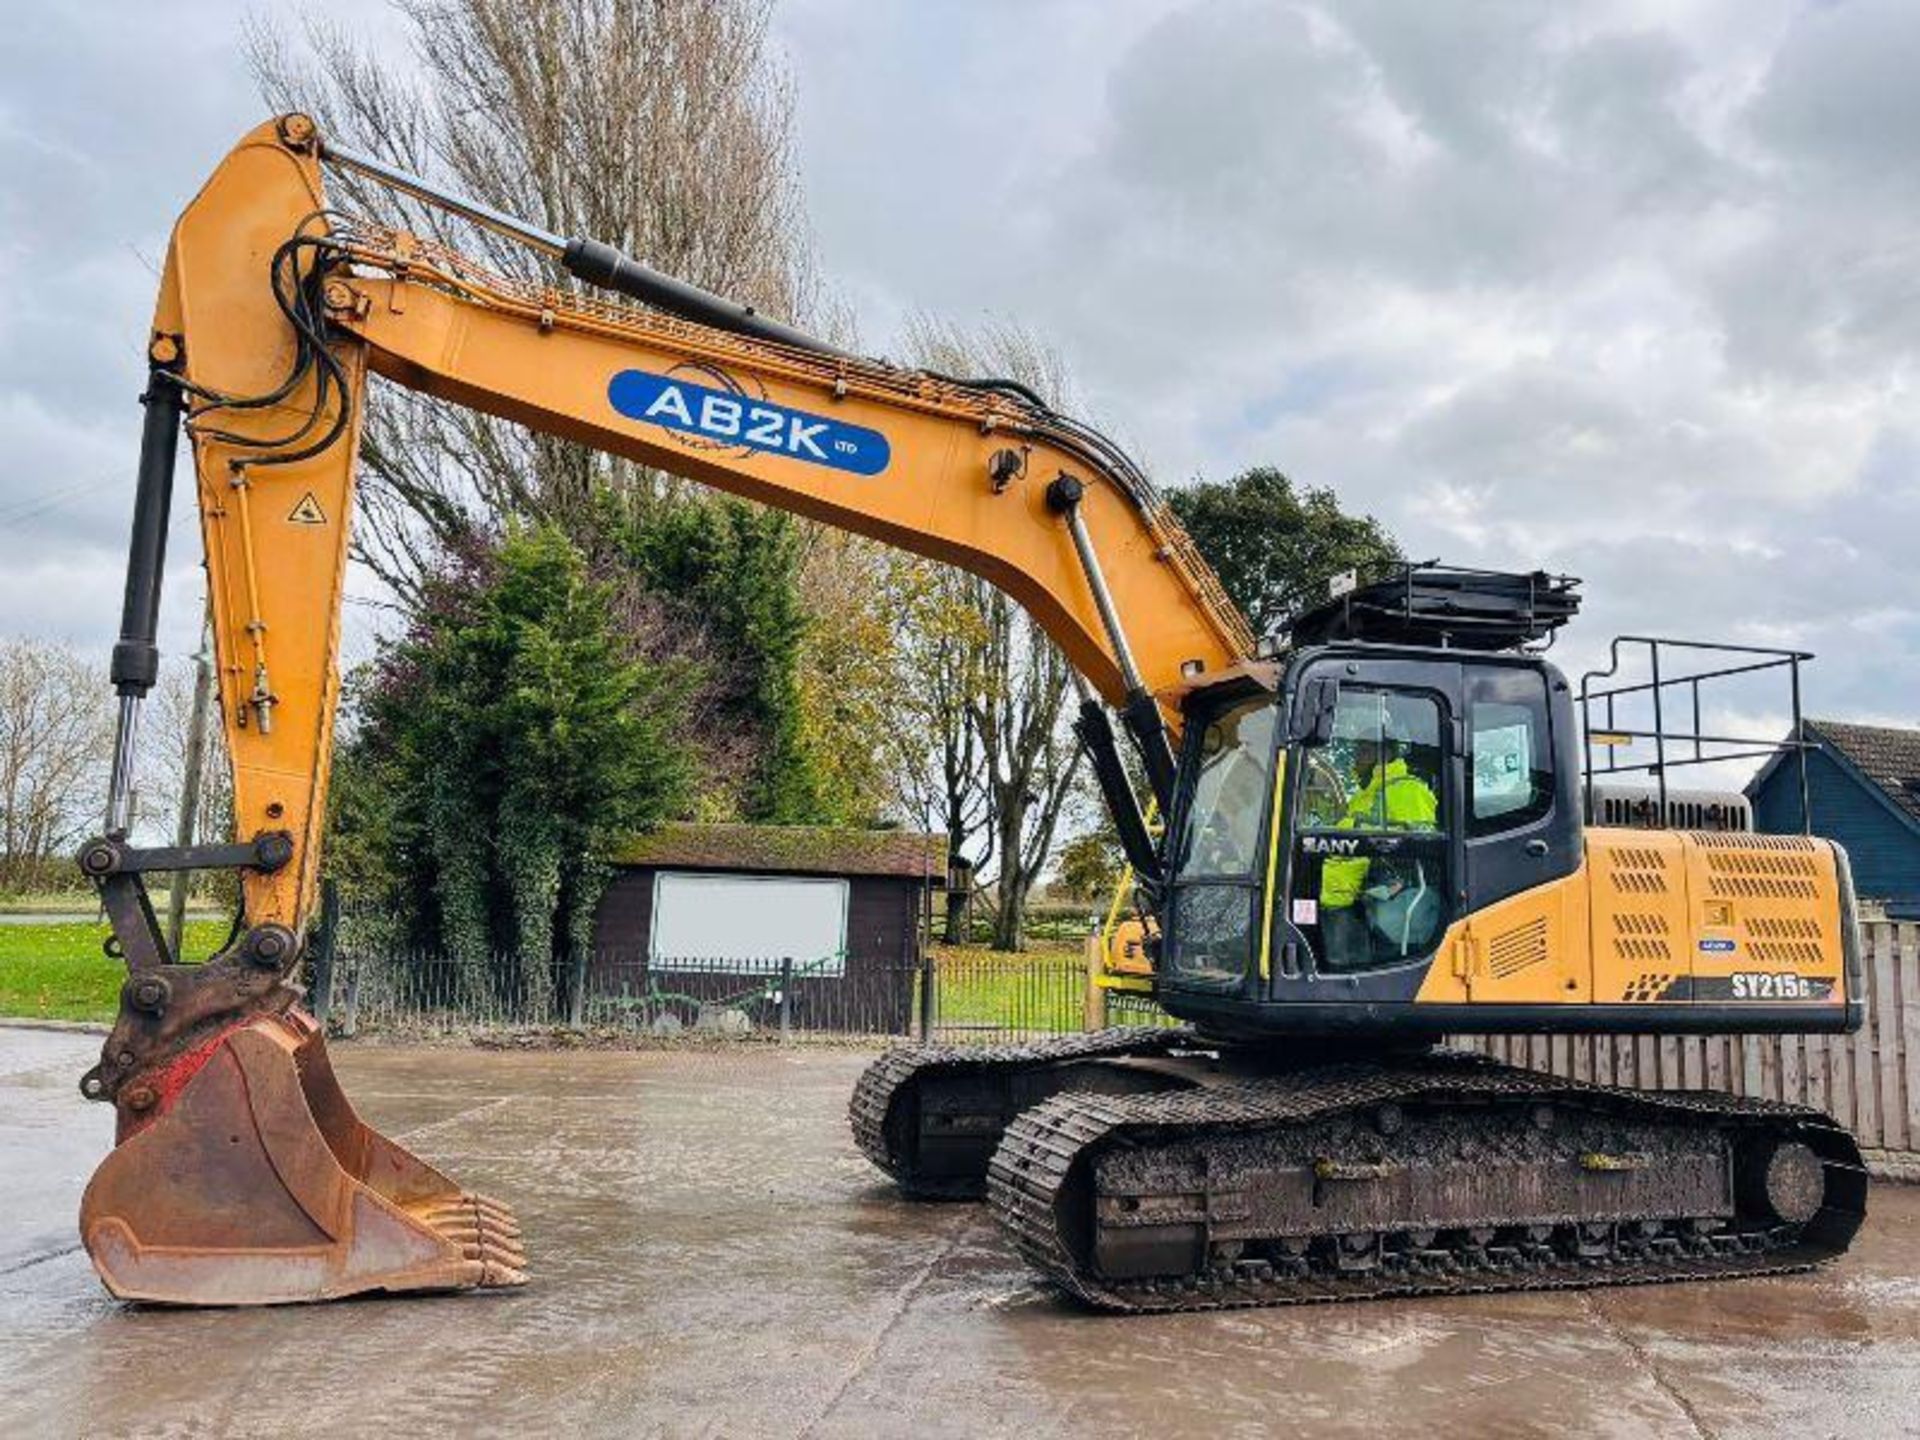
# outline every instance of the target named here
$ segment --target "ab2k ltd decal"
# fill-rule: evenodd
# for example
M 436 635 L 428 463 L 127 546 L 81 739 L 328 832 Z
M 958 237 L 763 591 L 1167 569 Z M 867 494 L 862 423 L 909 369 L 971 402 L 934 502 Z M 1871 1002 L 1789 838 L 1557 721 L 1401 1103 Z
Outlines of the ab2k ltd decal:
M 890 444 L 881 432 L 747 394 L 737 380 L 714 367 L 679 367 L 665 375 L 637 369 L 619 371 L 608 384 L 608 400 L 614 409 L 626 417 L 666 427 L 698 447 L 772 454 L 859 475 L 879 475 L 890 463 Z

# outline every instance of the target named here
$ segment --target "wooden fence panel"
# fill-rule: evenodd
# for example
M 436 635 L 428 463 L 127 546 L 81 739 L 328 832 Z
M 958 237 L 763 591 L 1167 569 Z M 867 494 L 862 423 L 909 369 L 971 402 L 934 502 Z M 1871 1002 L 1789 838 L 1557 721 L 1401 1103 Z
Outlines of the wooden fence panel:
M 1920 1150 L 1920 925 L 1901 925 L 1899 984 L 1895 989 L 1895 1003 L 1899 1008 L 1899 1022 L 1895 1026 L 1901 1038 L 1901 1089 L 1907 1110 L 1907 1150 Z
M 1869 1019 L 1875 1050 L 1874 1073 L 1878 1081 L 1878 1113 L 1883 1145 L 1890 1149 L 1913 1149 L 1906 1120 L 1905 1089 L 1900 1040 L 1900 991 L 1898 983 L 1899 944 L 1893 926 L 1876 927 L 1872 933 L 1867 964 L 1872 983 Z
M 1851 1124 L 1846 1095 L 1836 1093 L 1834 1087 L 1838 1076 L 1837 1055 L 1843 1051 L 1843 1041 L 1836 1041 L 1832 1036 L 1821 1034 L 1802 1037 L 1799 1042 L 1802 1051 L 1806 1103 L 1834 1114 L 1846 1124 Z
M 1920 1154 L 1920 923 L 1874 920 L 1863 923 L 1866 1022 L 1854 1035 L 1667 1037 L 1612 1035 L 1569 1037 L 1456 1037 L 1456 1043 L 1474 1045 L 1508 1062 L 1600 1083 L 1643 1088 L 1712 1088 L 1825 1109 L 1854 1133 L 1863 1146 Z
M 1879 1101 L 1883 1081 L 1878 1064 L 1877 1032 L 1880 1018 L 1889 1002 L 1881 987 L 1875 957 L 1881 946 L 1882 930 L 1877 928 L 1864 936 L 1866 953 L 1863 960 L 1868 1000 L 1866 1020 L 1851 1038 L 1847 1060 L 1848 1086 L 1853 1098 L 1854 1121 L 1851 1127 L 1861 1144 L 1877 1148 L 1885 1145 Z
M 1752 1043 L 1764 1050 L 1772 1050 L 1780 1060 L 1780 1094 L 1771 1097 L 1777 1100 L 1789 1100 L 1798 1106 L 1812 1103 L 1809 1096 L 1816 1088 L 1809 1073 L 1814 1065 L 1814 1058 L 1798 1035 L 1779 1035 L 1770 1039 L 1756 1034 Z
M 1753 1037 L 1737 1037 L 1736 1044 L 1739 1057 L 1741 1080 L 1737 1093 L 1748 1096 L 1763 1097 L 1770 1095 L 1766 1083 L 1768 1073 L 1764 1065 L 1764 1047 Z

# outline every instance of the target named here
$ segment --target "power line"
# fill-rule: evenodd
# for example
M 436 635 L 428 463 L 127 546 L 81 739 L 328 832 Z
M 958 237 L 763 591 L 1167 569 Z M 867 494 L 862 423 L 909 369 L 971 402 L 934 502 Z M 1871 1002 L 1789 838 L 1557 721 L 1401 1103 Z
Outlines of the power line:
M 101 489 L 107 482 L 101 478 L 76 483 L 0 506 L 0 524 L 14 524 L 40 516 L 85 493 Z

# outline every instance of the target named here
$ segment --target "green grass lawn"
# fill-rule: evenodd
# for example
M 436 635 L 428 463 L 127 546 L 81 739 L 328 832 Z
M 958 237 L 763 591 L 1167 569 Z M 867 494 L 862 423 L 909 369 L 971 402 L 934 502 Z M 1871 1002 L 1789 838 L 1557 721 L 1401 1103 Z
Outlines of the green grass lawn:
M 1077 1032 L 1083 1025 L 1086 969 L 1080 943 L 1037 942 L 1024 954 L 999 954 L 980 947 L 934 946 L 939 976 L 937 1024 L 944 1026 L 989 1026 L 1020 1031 Z
M 0 914 L 24 914 L 59 913 L 82 914 L 95 910 L 99 903 L 97 894 L 89 888 L 76 888 L 69 890 L 14 892 L 0 895 Z
M 85 887 L 72 889 L 0 893 L 0 915 L 91 914 L 97 910 L 100 901 L 94 890 Z M 222 902 L 211 893 L 196 890 L 189 896 L 189 913 L 216 911 L 222 908 Z M 164 905 L 166 884 L 163 879 L 154 892 L 156 905 Z
M 109 932 L 105 923 L 65 922 L 0 925 L 0 1016 L 111 1022 L 117 1012 L 119 991 L 126 972 L 123 962 L 106 957 L 100 946 Z M 230 924 L 225 919 L 188 921 L 184 944 L 189 957 L 197 959 L 209 955 L 225 938 Z
M 938 1023 L 941 1027 L 995 1029 L 1019 1032 L 1075 1032 L 1084 1024 L 1085 968 L 1079 943 L 1038 942 L 1024 955 L 1000 955 L 980 947 L 934 947 L 939 960 Z M 60 922 L 0 926 L 0 1016 L 109 1022 L 116 1016 L 124 965 L 103 955 L 101 944 L 108 932 L 104 923 Z M 189 920 L 186 937 L 186 953 L 193 959 L 205 958 L 227 937 L 228 920 Z

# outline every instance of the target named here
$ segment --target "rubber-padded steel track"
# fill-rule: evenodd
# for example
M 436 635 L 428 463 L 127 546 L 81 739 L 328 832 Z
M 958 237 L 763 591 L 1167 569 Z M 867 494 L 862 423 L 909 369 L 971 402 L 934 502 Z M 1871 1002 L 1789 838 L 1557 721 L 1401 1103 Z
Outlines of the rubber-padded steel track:
M 1806 1108 L 1707 1092 L 1644 1092 L 1573 1081 L 1450 1052 L 1390 1064 L 1348 1063 L 1148 1095 L 1061 1094 L 1022 1114 L 1007 1130 L 989 1169 L 989 1204 L 1026 1258 L 1059 1287 L 1097 1308 L 1125 1312 L 1172 1311 L 1542 1288 L 1574 1288 L 1789 1272 L 1808 1268 L 1845 1251 L 1864 1214 L 1866 1178 L 1856 1143 L 1826 1115 Z M 1569 1100 L 1587 1112 L 1740 1131 L 1759 1127 L 1810 1148 L 1820 1161 L 1825 1185 L 1818 1212 L 1802 1226 L 1737 1218 L 1725 1234 L 1667 1237 L 1654 1244 L 1618 1235 L 1603 1253 L 1571 1255 L 1548 1244 L 1484 1244 L 1456 1235 L 1428 1241 L 1418 1250 L 1359 1274 L 1268 1258 L 1239 1258 L 1182 1276 L 1114 1280 L 1080 1257 L 1091 1253 L 1090 1234 L 1063 1234 L 1063 1227 L 1092 1225 L 1090 1203 L 1064 1203 L 1069 1185 L 1086 1185 L 1087 1168 L 1107 1146 L 1143 1147 L 1315 1122 L 1355 1108 L 1426 1103 L 1527 1107 Z
M 867 1158 L 893 1178 L 903 1193 L 919 1198 L 978 1198 L 984 1191 L 985 1175 L 967 1178 L 929 1177 L 916 1172 L 915 1137 L 902 1122 L 918 1086 L 937 1081 L 995 1073 L 1009 1080 L 1018 1073 L 1069 1062 L 1161 1054 L 1197 1043 L 1194 1033 L 1186 1027 L 1120 1027 L 1101 1031 L 1060 1036 L 1021 1045 L 999 1046 L 903 1046 L 890 1050 L 864 1070 L 849 1103 L 849 1120 L 855 1141 Z

